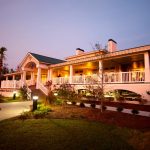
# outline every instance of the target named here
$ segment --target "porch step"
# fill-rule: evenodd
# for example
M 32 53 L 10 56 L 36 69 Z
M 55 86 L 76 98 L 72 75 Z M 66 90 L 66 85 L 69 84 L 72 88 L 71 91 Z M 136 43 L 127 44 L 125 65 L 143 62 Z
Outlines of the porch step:
M 32 92 L 32 96 L 36 95 L 37 96 L 38 96 L 40 101 L 42 101 L 46 100 L 46 96 L 40 89 L 36 89 L 36 86 L 32 85 L 33 86 L 29 86 L 29 87 Z

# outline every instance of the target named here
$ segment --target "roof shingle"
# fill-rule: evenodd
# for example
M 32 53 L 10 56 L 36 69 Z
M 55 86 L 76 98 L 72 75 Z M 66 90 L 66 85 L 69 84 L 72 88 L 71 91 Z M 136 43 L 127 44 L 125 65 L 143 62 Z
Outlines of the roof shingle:
M 63 60 L 58 59 L 45 56 L 33 53 L 30 52 L 30 54 L 34 57 L 40 62 L 46 63 L 49 64 L 56 64 L 66 62 Z

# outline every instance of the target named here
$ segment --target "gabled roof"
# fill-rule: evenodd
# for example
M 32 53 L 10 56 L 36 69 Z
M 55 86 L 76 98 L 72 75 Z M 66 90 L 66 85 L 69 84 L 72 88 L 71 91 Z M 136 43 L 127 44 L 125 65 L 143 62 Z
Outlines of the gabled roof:
M 56 64 L 66 62 L 63 60 L 58 59 L 45 56 L 33 53 L 30 52 L 30 54 L 34 57 L 40 62 L 46 63 L 49 64 Z

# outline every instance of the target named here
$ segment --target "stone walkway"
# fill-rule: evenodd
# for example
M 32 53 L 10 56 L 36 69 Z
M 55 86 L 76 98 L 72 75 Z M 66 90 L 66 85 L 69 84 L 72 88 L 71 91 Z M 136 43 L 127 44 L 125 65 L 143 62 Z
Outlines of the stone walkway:
M 24 102 L 18 102 L 4 103 L 0 103 L 0 109 L 1 107 L 0 112 L 0 121 L 3 120 L 11 118 L 19 115 L 24 111 L 28 111 L 30 108 L 31 103 L 32 105 L 32 101 L 26 101 Z

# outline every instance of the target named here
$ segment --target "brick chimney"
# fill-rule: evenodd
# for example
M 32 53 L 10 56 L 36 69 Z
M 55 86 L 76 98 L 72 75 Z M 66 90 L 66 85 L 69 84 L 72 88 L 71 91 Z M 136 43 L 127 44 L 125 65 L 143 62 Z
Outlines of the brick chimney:
M 76 48 L 76 55 L 78 55 L 84 53 L 84 50 L 79 48 Z
M 117 42 L 112 39 L 109 39 L 108 42 L 108 52 L 113 52 L 117 51 Z

